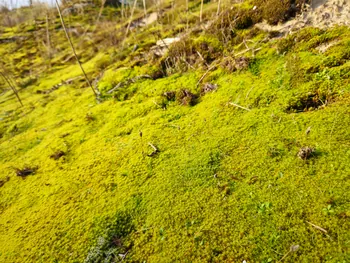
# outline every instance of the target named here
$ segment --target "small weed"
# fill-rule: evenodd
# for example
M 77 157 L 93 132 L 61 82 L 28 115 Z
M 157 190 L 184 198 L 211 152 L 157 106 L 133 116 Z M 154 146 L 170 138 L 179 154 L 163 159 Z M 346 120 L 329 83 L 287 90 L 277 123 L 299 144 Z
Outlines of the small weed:
M 259 205 L 258 206 L 258 214 L 264 214 L 268 212 L 270 212 L 268 211 L 272 208 L 272 204 L 270 202 L 267 202 L 263 203 Z
M 335 212 L 333 207 L 330 203 L 328 206 L 322 209 L 323 213 L 326 215 L 331 215 L 335 213 L 333 212 Z

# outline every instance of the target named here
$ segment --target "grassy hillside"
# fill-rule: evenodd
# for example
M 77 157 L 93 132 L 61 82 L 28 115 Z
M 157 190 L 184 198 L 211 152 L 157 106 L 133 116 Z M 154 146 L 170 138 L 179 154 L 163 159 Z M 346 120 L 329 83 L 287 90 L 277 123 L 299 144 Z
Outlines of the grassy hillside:
M 3 92 L 0 96 L 0 262 L 244 262 L 309 262 L 350 262 L 350 128 L 350 30 L 347 26 L 325 29 L 307 28 L 289 36 L 277 37 L 276 32 L 268 33 L 257 30 L 254 25 L 261 17 L 261 13 L 251 14 L 253 2 L 234 5 L 233 12 L 225 11 L 216 19 L 216 3 L 205 3 L 202 23 L 212 22 L 203 29 L 198 20 L 200 4 L 191 2 L 190 13 L 182 15 L 183 5 L 173 9 L 165 6 L 163 15 L 155 24 L 135 29 L 124 39 L 128 19 L 112 16 L 120 10 L 109 6 L 104 9 L 100 26 L 93 28 L 100 7 L 89 7 L 84 14 L 73 14 L 65 18 L 80 34 L 71 33 L 84 67 L 100 94 L 98 101 L 83 79 L 66 42 L 57 17 L 51 13 L 50 28 L 53 53 L 49 56 L 43 44 L 46 34 L 45 18 L 26 21 L 14 27 L 1 28 L 1 39 L 24 36 L 27 41 L 2 42 L 0 46 L 3 68 L 16 80 L 24 107 L 20 105 L 11 91 L 2 82 Z M 164 55 L 158 56 L 149 50 L 161 38 L 177 36 L 180 32 L 182 40 L 168 47 Z M 35 171 L 27 176 L 22 175 L 26 169 Z M 310 154 L 302 155 L 301 149 L 310 149 Z M 134 17 L 143 17 L 141 8 Z M 82 35 L 90 23 L 86 38 Z M 256 51 L 246 50 L 246 45 Z

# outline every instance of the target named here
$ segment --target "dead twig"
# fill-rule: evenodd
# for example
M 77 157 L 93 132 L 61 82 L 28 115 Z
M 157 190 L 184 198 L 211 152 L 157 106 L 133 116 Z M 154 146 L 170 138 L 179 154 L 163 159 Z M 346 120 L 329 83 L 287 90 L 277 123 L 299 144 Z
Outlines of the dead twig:
M 282 262 L 289 254 L 297 251 L 300 247 L 299 245 L 292 245 L 290 248 L 290 250 L 276 263 Z
M 308 221 L 306 221 L 308 224 L 321 231 L 325 233 L 326 234 L 329 232 L 323 228 L 312 223 Z
M 201 0 L 200 13 L 200 22 L 202 22 L 202 18 L 203 10 L 204 0 Z
M 133 7 L 131 11 L 130 17 L 127 27 L 125 35 L 125 37 L 124 41 L 125 41 L 128 35 L 132 21 L 133 15 L 136 7 L 137 1 L 138 0 L 135 0 L 133 6 Z
M 217 65 L 215 65 L 217 64 L 213 65 L 210 67 L 208 69 L 201 77 L 197 83 L 196 86 L 197 88 L 198 86 L 205 77 L 211 70 L 215 69 Z
M 149 141 L 148 145 L 153 148 L 153 152 L 149 154 L 148 153 L 148 157 L 152 157 L 153 156 L 159 152 L 159 149 L 151 143 Z
M 220 13 L 221 1 L 221 0 L 218 0 L 217 10 L 216 14 L 218 17 Z
M 147 17 L 147 11 L 146 4 L 146 0 L 143 0 L 144 16 Z
M 14 86 L 12 85 L 10 81 L 7 77 L 3 72 L 0 72 L 1 75 L 5 81 L 10 87 L 20 103 L 23 108 L 23 104 L 18 94 L 18 92 Z
M 252 110 L 245 107 L 239 105 L 235 103 L 229 102 L 229 105 L 231 105 L 245 110 L 250 111 Z
M 209 66 L 206 62 L 202 55 L 201 55 L 199 51 L 196 51 L 196 52 L 200 58 L 204 63 L 206 66 L 206 67 L 210 67 Z

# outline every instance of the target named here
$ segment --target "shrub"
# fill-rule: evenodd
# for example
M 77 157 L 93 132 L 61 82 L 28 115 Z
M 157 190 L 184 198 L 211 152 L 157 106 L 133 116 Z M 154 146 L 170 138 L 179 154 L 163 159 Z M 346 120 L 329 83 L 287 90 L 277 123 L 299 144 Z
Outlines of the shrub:
M 212 23 L 208 29 L 209 33 L 216 36 L 222 43 L 227 43 L 236 37 L 236 30 L 245 29 L 250 27 L 261 20 L 261 15 L 259 11 L 255 10 L 250 10 L 233 8 L 224 12 Z

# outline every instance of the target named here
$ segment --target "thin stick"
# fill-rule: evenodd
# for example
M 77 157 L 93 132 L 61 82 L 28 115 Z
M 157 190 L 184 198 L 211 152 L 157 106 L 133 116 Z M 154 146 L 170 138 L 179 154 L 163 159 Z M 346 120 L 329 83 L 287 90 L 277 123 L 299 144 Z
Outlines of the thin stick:
M 60 17 L 61 23 L 65 32 L 66 36 L 71 47 L 73 53 L 82 72 L 84 76 L 86 81 L 90 87 L 96 97 L 97 97 L 97 94 L 92 85 L 86 74 L 76 53 L 75 49 L 67 31 L 63 18 L 61 12 L 59 5 L 57 0 L 55 0 L 57 9 Z
M 282 262 L 291 252 L 292 251 L 288 251 L 277 263 Z
M 189 0 L 186 0 L 186 30 L 188 30 L 189 26 Z
M 247 108 L 231 102 L 228 104 L 231 105 L 245 110 L 250 111 L 252 110 Z
M 154 151 L 146 156 L 151 157 L 155 155 L 159 152 L 158 148 L 151 143 L 150 142 L 147 144 L 150 144 L 148 145 L 152 147 Z
M 147 17 L 147 11 L 146 4 L 146 0 L 143 0 L 143 4 L 144 12 L 145 17 Z
M 158 151 L 157 147 L 153 145 L 153 144 L 149 142 L 149 144 L 148 142 L 149 146 L 151 146 L 154 150 L 156 153 Z
M 216 67 L 216 65 L 212 65 L 212 66 L 208 68 L 208 69 L 202 76 L 199 80 L 196 85 L 197 88 L 200 83 L 209 72 Z
M 315 228 L 327 234 L 328 233 L 327 230 L 326 230 L 321 227 L 314 224 L 310 222 L 306 221 L 306 222 Z
M 291 253 L 298 251 L 300 247 L 299 245 L 292 245 L 290 248 L 290 250 L 276 263 L 280 263 L 281 262 Z
M 218 16 L 220 13 L 221 0 L 218 0 L 217 12 L 216 15 Z
M 203 61 L 207 68 L 210 66 L 206 63 L 206 62 L 202 55 L 201 55 L 199 51 L 196 51 L 202 61 Z
M 96 29 L 99 22 L 101 16 L 104 9 L 104 8 L 106 1 L 107 0 L 102 0 L 101 6 L 99 12 L 98 16 L 95 22 L 95 30 L 94 28 L 93 33 Z
M 131 13 L 128 25 L 126 31 L 125 37 L 124 41 L 125 40 L 129 32 L 132 21 L 133 16 L 135 8 L 136 8 L 137 0 L 135 0 L 134 3 Z
M 23 104 L 19 96 L 17 91 L 14 86 L 13 87 L 9 80 L 2 71 L 1 73 L 0 71 L 0 73 L 3 78 L 8 84 L 14 93 L 21 105 L 23 108 Z
M 121 0 L 122 2 L 121 10 L 121 14 L 122 18 L 124 18 L 124 14 L 125 16 L 124 11 L 124 1 L 126 0 Z
M 203 10 L 204 0 L 201 0 L 200 14 L 200 22 L 202 22 L 202 16 Z
M 46 13 L 46 35 L 47 41 L 46 46 L 47 44 L 47 49 L 49 60 L 49 65 L 51 69 L 51 44 L 49 30 L 49 24 L 48 13 Z

